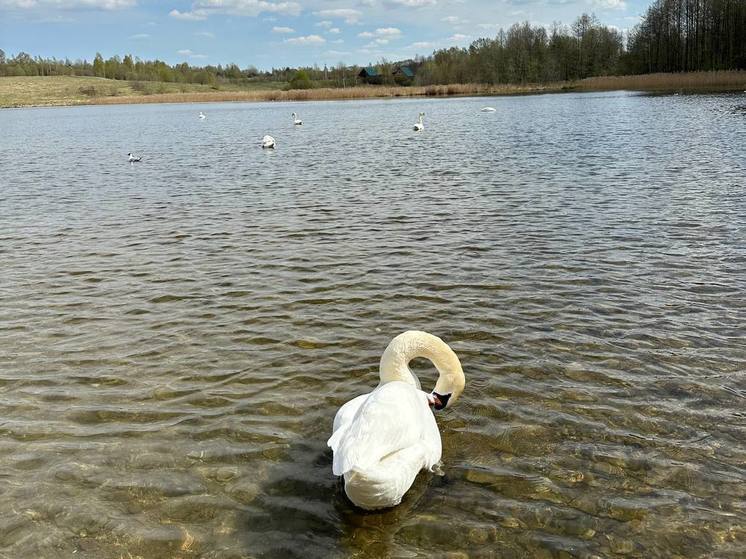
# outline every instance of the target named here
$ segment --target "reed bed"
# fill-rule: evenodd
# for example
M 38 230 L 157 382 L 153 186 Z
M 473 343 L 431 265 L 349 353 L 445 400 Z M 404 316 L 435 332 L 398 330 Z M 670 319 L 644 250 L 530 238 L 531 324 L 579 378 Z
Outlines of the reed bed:
M 604 90 L 672 91 L 682 90 L 687 91 L 731 91 L 746 90 L 746 71 L 713 71 L 711 72 L 661 73 L 639 75 L 594 77 L 585 79 L 576 83 L 574 89 L 595 91 Z
M 176 103 L 254 101 L 297 101 L 342 100 L 376 98 L 441 96 L 500 95 L 535 93 L 560 90 L 556 85 L 505 85 L 465 84 L 449 84 L 411 87 L 391 86 L 360 86 L 345 88 L 328 88 L 293 90 L 231 91 L 217 91 L 189 93 L 177 93 L 146 95 L 132 95 L 125 97 L 109 97 L 91 98 L 87 103 L 94 104 L 142 103 Z

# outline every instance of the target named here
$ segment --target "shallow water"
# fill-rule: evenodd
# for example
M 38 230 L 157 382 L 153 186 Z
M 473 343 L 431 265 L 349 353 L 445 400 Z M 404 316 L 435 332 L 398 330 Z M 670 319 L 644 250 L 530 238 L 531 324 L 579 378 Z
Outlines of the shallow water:
M 612 93 L 499 98 L 308 103 L 90 107 L 0 111 L 0 557 L 340 557 L 740 557 L 746 545 L 746 148 L 744 95 L 654 97 Z M 352 507 L 331 472 L 331 456 L 325 445 L 337 407 L 376 385 L 378 359 L 391 337 L 413 327 L 445 338 L 461 358 L 467 378 L 467 390 L 455 407 L 437 415 L 444 446 L 443 477 L 422 473 L 399 508 L 366 514 Z M 257 144 L 266 132 L 277 137 L 278 150 L 262 151 Z M 424 133 L 410 131 L 420 109 L 426 112 Z M 420 377 L 434 383 L 433 367 L 417 361 Z M 126 164 L 128 150 L 143 155 L 143 164 Z M 301 128 L 292 126 L 293 110 L 305 121 Z

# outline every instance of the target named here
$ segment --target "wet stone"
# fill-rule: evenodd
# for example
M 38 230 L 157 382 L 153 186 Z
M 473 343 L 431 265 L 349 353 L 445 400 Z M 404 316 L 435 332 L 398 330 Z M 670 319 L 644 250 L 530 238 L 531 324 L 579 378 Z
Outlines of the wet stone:
M 259 486 L 255 483 L 247 479 L 241 479 L 229 485 L 226 489 L 227 493 L 235 499 L 243 504 L 248 504 L 252 502 L 260 492 Z
M 635 548 L 635 544 L 630 540 L 614 537 L 610 537 L 610 547 L 611 551 L 617 554 L 624 555 L 629 554 L 633 552 Z

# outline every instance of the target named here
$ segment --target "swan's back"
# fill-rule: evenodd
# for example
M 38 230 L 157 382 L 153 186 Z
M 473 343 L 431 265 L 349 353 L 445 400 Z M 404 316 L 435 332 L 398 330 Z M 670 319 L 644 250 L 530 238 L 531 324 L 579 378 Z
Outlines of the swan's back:
M 425 393 L 404 382 L 395 381 L 384 384 L 368 395 L 359 396 L 343 406 L 335 418 L 334 432 L 328 443 L 334 452 L 333 469 L 334 475 L 345 475 L 346 479 L 352 474 L 363 475 L 370 474 L 374 477 L 383 475 L 378 469 L 385 465 L 394 477 L 407 470 L 405 477 L 409 478 L 409 471 L 414 472 L 404 490 L 408 489 L 416 474 L 422 468 L 432 468 L 441 458 L 441 440 L 435 419 L 429 408 Z
M 395 381 L 382 384 L 370 394 L 359 396 L 342 406 L 335 417 L 333 433 L 327 444 L 333 449 L 333 474 L 345 476 L 345 492 L 355 504 L 367 509 L 372 509 L 393 506 L 399 503 L 421 469 L 432 469 L 440 460 L 442 451 L 439 431 L 434 417 L 429 407 L 426 394 L 405 382 Z

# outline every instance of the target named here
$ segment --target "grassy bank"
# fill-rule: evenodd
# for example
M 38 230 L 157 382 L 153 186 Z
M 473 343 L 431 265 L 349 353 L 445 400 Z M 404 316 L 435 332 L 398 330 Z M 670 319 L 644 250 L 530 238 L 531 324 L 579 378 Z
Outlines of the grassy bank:
M 182 103 L 248 101 L 292 101 L 434 96 L 477 95 L 508 95 L 573 91 L 599 91 L 612 90 L 700 92 L 705 91 L 746 91 L 746 71 L 725 72 L 702 72 L 599 77 L 579 81 L 549 84 L 505 85 L 459 84 L 408 87 L 390 86 L 360 86 L 345 88 L 323 88 L 303 90 L 283 90 L 284 83 L 272 82 L 260 82 L 248 88 L 222 86 L 217 89 L 208 85 L 153 82 L 130 82 L 87 77 L 0 77 L 0 107 L 143 103 Z
M 240 89 L 236 86 L 222 85 L 217 89 L 208 85 L 137 81 L 125 81 L 91 77 L 51 76 L 49 77 L 0 77 L 0 107 L 57 106 L 115 103 L 130 103 L 147 102 L 139 99 L 153 100 L 149 102 L 179 102 L 163 99 L 175 96 L 183 96 L 185 101 L 192 101 L 191 97 L 196 97 L 200 100 L 209 101 L 222 99 L 212 99 L 217 95 L 229 95 L 235 93 L 256 93 L 279 90 L 285 84 L 277 82 L 260 82 L 247 89 Z

